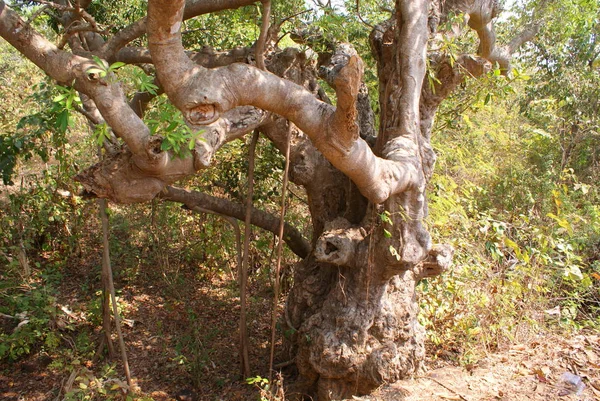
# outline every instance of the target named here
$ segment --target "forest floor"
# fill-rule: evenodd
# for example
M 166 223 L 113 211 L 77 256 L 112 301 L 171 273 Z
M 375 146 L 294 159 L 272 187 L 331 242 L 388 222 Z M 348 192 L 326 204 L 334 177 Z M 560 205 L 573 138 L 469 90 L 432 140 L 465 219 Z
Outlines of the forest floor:
M 186 272 L 171 274 L 160 278 L 138 274 L 136 280 L 120 281 L 122 308 L 126 323 L 123 328 L 132 375 L 139 393 L 157 401 L 169 401 L 179 399 L 204 401 L 259 400 L 259 389 L 240 380 L 237 342 L 239 307 L 235 283 L 228 272 L 206 279 Z M 428 371 L 420 377 L 384 386 L 371 395 L 357 399 L 376 401 L 404 400 L 408 401 L 459 400 L 465 401 L 488 400 L 600 400 L 600 336 L 588 332 L 562 337 L 556 334 L 538 335 L 526 343 L 516 344 L 491 354 L 467 368 L 439 360 L 429 362 Z M 67 386 L 77 385 L 72 378 L 87 374 L 101 376 L 103 361 L 84 360 L 74 364 L 63 356 L 43 354 L 39 352 L 9 366 L 0 366 L 0 400 L 11 401 L 62 400 Z M 272 295 L 251 281 L 249 314 L 250 356 L 254 375 L 267 376 L 268 368 Z M 90 296 L 82 296 L 82 286 L 91 276 L 90 270 L 82 268 L 72 272 L 62 286 L 59 304 L 65 313 L 62 318 L 73 326 L 86 325 L 96 340 L 99 336 L 98 327 L 83 321 Z M 585 386 L 579 394 L 573 393 L 561 379 L 565 372 L 572 372 L 582 379 Z M 65 337 L 73 338 L 71 346 L 75 349 L 77 332 L 65 333 Z M 122 377 L 122 368 L 117 363 L 116 372 Z M 286 356 L 279 354 L 277 359 L 285 362 Z
M 515 344 L 508 349 L 492 354 L 478 362 L 476 366 L 467 369 L 463 367 L 447 366 L 431 370 L 421 377 L 411 380 L 404 380 L 381 388 L 373 397 L 364 399 L 383 401 L 403 399 L 407 401 L 436 400 L 460 400 L 464 401 L 503 400 L 556 400 L 583 401 L 600 400 L 600 338 L 596 334 L 585 335 L 581 334 L 568 339 L 554 335 L 541 336 L 537 339 L 526 344 Z M 563 379 L 565 372 L 576 372 L 583 384 L 578 390 L 574 385 L 574 376 L 568 382 Z

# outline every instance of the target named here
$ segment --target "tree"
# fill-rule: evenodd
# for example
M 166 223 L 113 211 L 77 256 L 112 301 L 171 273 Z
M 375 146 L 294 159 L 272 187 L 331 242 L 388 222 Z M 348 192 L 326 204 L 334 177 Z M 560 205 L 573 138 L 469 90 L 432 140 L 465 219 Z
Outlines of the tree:
M 523 102 L 523 110 L 548 138 L 553 138 L 551 148 L 558 152 L 555 173 L 558 177 L 569 167 L 584 181 L 595 182 L 598 158 L 597 150 L 598 112 L 599 46 L 598 34 L 600 27 L 597 16 L 599 5 L 597 1 L 583 2 L 565 2 L 552 2 L 541 9 L 538 17 L 547 21 L 541 29 L 536 41 L 529 47 L 523 57 L 537 67 L 537 75 L 541 78 L 531 83 L 527 89 L 528 95 Z M 566 19 L 572 21 L 567 28 L 559 22 Z
M 302 260 L 297 266 L 284 320 L 293 334 L 291 344 L 299 375 L 294 391 L 327 400 L 367 393 L 380 385 L 408 376 L 420 370 L 424 356 L 424 333 L 416 318 L 415 285 L 420 279 L 438 274 L 450 265 L 453 249 L 444 245 L 433 245 L 423 219 L 427 216 L 426 185 L 433 172 L 435 157 L 430 141 L 435 114 L 440 103 L 468 76 L 479 77 L 495 69 L 508 75 L 511 54 L 536 33 L 536 25 L 529 26 L 503 47 L 497 46 L 493 23 L 501 8 L 496 0 L 398 0 L 388 19 L 372 28 L 370 44 L 377 67 L 379 119 L 376 123 L 363 76 L 364 65 L 356 50 L 350 44 L 338 43 L 308 29 L 296 31 L 294 38 L 319 52 L 318 67 L 298 48 L 278 49 L 278 24 L 273 24 L 265 39 L 252 47 L 217 53 L 210 48 L 187 53 L 182 40 L 182 22 L 203 14 L 250 5 L 249 0 L 177 1 L 148 0 L 147 16 L 111 33 L 98 25 L 91 0 L 50 2 L 38 0 L 53 11 L 53 20 L 61 36 L 58 46 L 46 39 L 4 2 L 0 0 L 0 35 L 57 82 L 80 93 L 83 105 L 80 111 L 99 128 L 105 122 L 111 131 L 103 132 L 104 159 L 75 177 L 89 194 L 123 204 L 150 201 L 156 197 L 242 219 L 245 207 L 206 194 L 179 189 L 171 185 L 208 167 L 216 151 L 226 143 L 257 129 L 283 151 L 290 142 L 290 179 L 306 189 L 313 227 L 310 245 L 291 225 L 286 227 L 285 241 Z M 144 120 L 145 107 L 158 92 L 149 86 L 129 101 L 113 72 L 124 63 L 137 65 L 146 72 L 156 71 L 156 85 L 182 113 L 187 129 L 178 139 L 166 140 Z M 444 34 L 460 21 L 448 16 L 464 14 L 480 40 L 476 56 L 454 52 Z M 258 211 L 252 213 L 252 223 L 275 232 L 278 218 Z M 334 90 L 337 99 L 334 107 L 319 85 L 319 76 Z M 262 48 L 267 49 L 266 71 L 251 65 L 262 60 Z M 142 34 L 147 33 L 147 49 L 140 46 Z

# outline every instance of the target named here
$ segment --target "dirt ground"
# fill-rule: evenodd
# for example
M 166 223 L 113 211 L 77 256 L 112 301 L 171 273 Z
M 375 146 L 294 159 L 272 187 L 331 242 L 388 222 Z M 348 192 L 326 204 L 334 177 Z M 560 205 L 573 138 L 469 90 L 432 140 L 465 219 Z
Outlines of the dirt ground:
M 227 279 L 200 280 L 192 276 L 180 276 L 170 286 L 158 288 L 151 284 L 156 281 L 149 277 L 146 285 L 122 283 L 126 322 L 123 329 L 129 356 L 131 371 L 140 393 L 157 401 L 170 401 L 178 399 L 202 401 L 259 400 L 258 389 L 240 381 L 237 346 L 238 299 L 232 296 L 232 281 Z M 469 369 L 450 365 L 432 368 L 421 377 L 384 386 L 371 395 L 355 399 L 372 401 L 499 400 L 548 400 L 583 401 L 600 400 L 600 336 L 595 333 L 583 333 L 566 339 L 553 334 L 540 336 L 526 344 L 517 344 L 498 353 L 489 355 Z M 18 401 L 61 400 L 70 378 L 64 369 L 52 369 L 53 355 L 34 354 L 27 359 L 9 366 L 0 366 L 0 401 Z M 257 288 L 250 291 L 249 332 L 253 375 L 266 375 L 268 370 L 271 296 L 260 292 Z M 71 285 L 61 289 L 66 298 L 61 300 L 72 314 L 72 319 L 77 320 L 86 301 L 78 298 L 80 278 L 75 273 Z M 578 375 L 584 386 L 579 392 L 561 379 L 566 371 Z M 104 362 L 81 361 L 80 373 L 87 369 L 96 373 Z M 285 355 L 279 355 L 279 361 L 285 361 Z M 115 368 L 122 375 L 121 365 Z
M 422 377 L 412 380 L 404 380 L 382 388 L 372 397 L 363 398 L 367 400 L 380 401 L 396 400 L 415 401 L 459 400 L 466 401 L 501 400 L 540 400 L 591 401 L 600 399 L 600 338 L 594 334 L 575 336 L 569 339 L 552 336 L 541 337 L 531 343 L 515 345 L 504 352 L 490 355 L 470 371 L 460 367 L 448 366 L 430 371 Z M 576 373 L 585 387 L 577 389 L 574 376 L 569 382 L 562 379 L 565 372 Z

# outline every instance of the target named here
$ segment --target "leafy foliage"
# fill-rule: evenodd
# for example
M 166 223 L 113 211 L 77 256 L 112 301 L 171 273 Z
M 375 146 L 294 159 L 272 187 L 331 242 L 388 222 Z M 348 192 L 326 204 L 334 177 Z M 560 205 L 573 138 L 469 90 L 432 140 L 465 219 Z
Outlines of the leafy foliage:
M 598 218 L 598 188 L 581 183 L 572 170 L 560 170 L 560 159 L 548 143 L 548 136 L 540 134 L 535 125 L 512 111 L 522 83 L 493 103 L 477 102 L 458 119 L 451 122 L 439 121 L 439 125 L 444 127 L 444 136 L 437 136 L 435 145 L 439 155 L 438 170 L 431 183 L 430 198 L 430 226 L 438 242 L 451 242 L 456 249 L 455 266 L 452 272 L 432 282 L 425 280 L 422 284 L 422 322 L 429 330 L 431 341 L 438 346 L 440 353 L 450 351 L 467 363 L 477 358 L 477 349 L 469 344 L 483 344 L 491 350 L 508 342 L 522 340 L 547 324 L 556 323 L 543 311 L 558 307 L 561 311 L 558 322 L 566 327 L 598 326 L 599 281 L 597 244 L 600 239 L 600 222 Z

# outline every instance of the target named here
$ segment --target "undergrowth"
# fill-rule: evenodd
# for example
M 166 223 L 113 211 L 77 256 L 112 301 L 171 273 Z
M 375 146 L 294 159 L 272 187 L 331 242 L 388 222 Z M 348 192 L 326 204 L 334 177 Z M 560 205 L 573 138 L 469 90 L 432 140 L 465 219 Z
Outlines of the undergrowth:
M 430 226 L 435 242 L 451 243 L 455 250 L 454 266 L 440 277 L 420 282 L 421 323 L 426 327 L 433 357 L 448 358 L 469 364 L 507 344 L 525 341 L 543 330 L 566 331 L 600 327 L 600 191 L 571 167 L 560 169 L 560 160 L 554 159 L 547 151 L 557 145 L 517 114 L 511 113 L 509 103 L 514 100 L 514 95 L 504 100 L 501 106 L 481 105 L 464 114 L 448 129 L 437 137 L 435 147 L 440 157 L 429 190 Z

